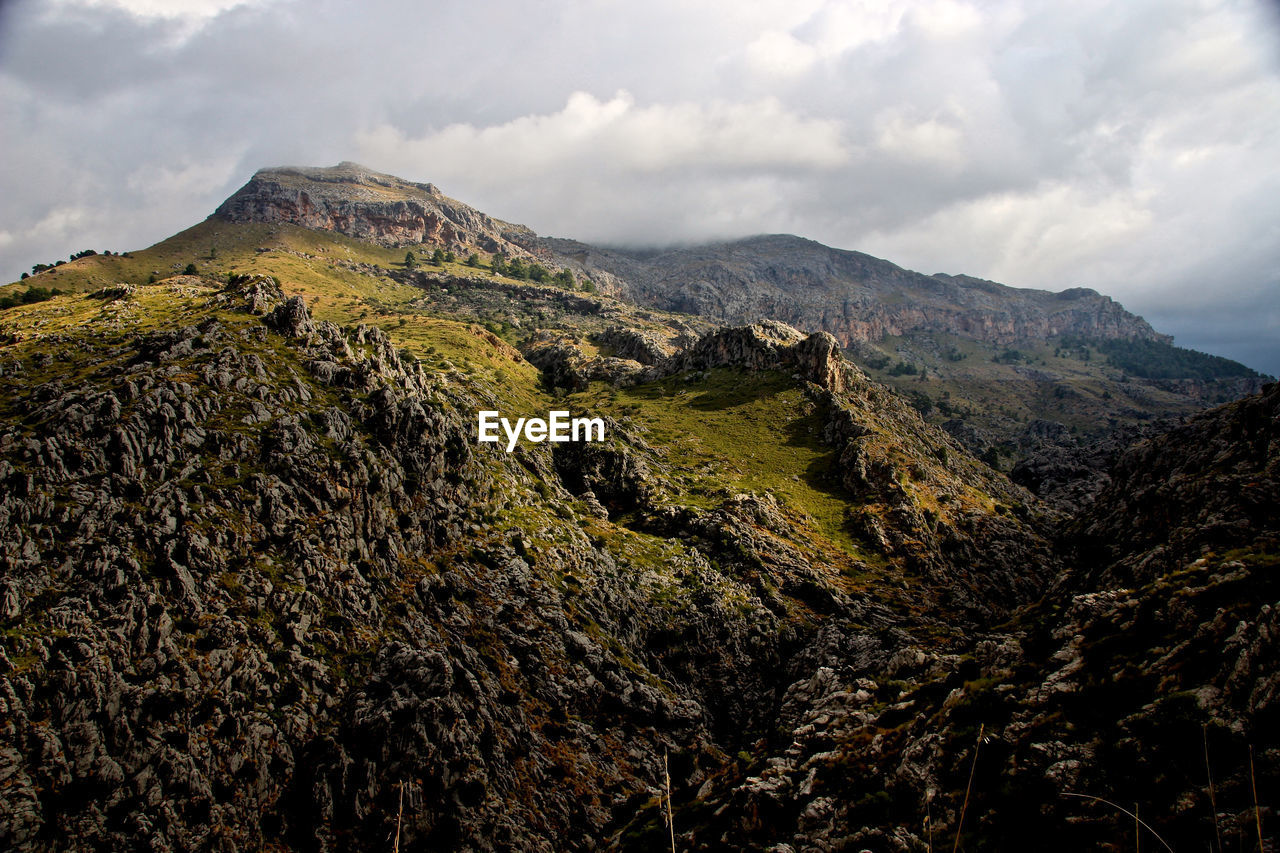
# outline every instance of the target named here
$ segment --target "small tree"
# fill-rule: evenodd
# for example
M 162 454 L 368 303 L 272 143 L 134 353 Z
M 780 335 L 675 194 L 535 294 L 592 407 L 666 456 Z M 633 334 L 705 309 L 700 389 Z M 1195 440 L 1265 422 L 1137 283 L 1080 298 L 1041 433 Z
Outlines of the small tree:
M 411 269 L 416 266 L 416 258 L 413 252 L 411 250 L 406 252 L 404 263 L 405 267 Z
M 507 265 L 507 275 L 518 280 L 524 280 L 528 278 L 529 273 L 522 260 L 518 257 L 512 259 Z
M 437 247 L 434 251 L 431 258 L 431 264 L 438 266 L 442 266 L 446 260 L 446 256 L 444 250 L 441 248 Z
M 193 262 L 188 264 L 184 270 L 184 275 L 193 276 L 199 274 L 196 266 Z
M 492 256 L 490 267 L 492 271 L 495 275 L 505 275 L 507 272 L 507 265 L 505 255 L 500 252 Z
M 465 263 L 468 267 L 477 268 L 480 266 L 480 260 L 478 254 L 472 252 L 468 257 Z

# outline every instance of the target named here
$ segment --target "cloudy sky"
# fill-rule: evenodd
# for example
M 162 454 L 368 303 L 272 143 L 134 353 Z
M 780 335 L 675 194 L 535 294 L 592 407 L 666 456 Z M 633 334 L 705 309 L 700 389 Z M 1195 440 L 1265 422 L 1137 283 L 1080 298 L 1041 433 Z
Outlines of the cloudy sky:
M 545 234 L 598 242 L 656 244 L 785 231 L 876 255 L 924 272 L 963 272 L 1016 285 L 1053 289 L 1088 285 L 1111 295 L 1187 345 L 1233 357 L 1280 375 L 1280 11 L 1275 0 L 911 0 L 791 0 L 692 2 L 688 0 L 435 0 L 60 0 L 0 2 L 0 279 L 84 248 L 138 249 L 202 219 L 261 166 L 331 165 L 345 159 L 440 187 L 451 196 Z

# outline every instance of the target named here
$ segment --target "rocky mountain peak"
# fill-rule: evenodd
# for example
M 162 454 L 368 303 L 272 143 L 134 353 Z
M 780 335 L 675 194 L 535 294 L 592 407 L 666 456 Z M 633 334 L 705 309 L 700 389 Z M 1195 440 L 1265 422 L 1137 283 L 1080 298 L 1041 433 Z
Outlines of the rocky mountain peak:
M 473 249 L 527 257 L 536 235 L 527 227 L 498 220 L 446 195 L 433 184 L 413 182 L 378 172 L 348 160 L 333 167 L 278 167 L 259 170 L 249 182 L 218 207 L 213 216 L 235 223 L 286 223 L 330 231 L 391 247 L 429 243 L 460 251 Z

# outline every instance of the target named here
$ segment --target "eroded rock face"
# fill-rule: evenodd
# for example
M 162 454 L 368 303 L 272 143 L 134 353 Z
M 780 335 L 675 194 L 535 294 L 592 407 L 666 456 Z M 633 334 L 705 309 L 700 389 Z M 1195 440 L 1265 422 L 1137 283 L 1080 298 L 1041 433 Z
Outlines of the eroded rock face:
M 706 370 L 727 366 L 752 370 L 774 370 L 795 371 L 799 377 L 829 391 L 842 392 L 856 382 L 867 380 L 861 371 L 843 359 L 839 345 L 831 335 L 821 332 L 808 336 L 792 327 L 778 321 L 766 320 L 760 323 L 741 327 L 730 327 L 707 334 L 687 349 L 667 358 L 644 375 L 655 378 L 691 370 Z
M 678 350 L 671 341 L 658 341 L 655 336 L 624 335 L 618 332 L 602 334 L 601 341 L 622 341 L 620 353 L 639 355 L 639 359 L 588 355 L 570 336 L 544 332 L 535 335 L 524 345 L 524 355 L 542 371 L 548 387 L 582 391 L 592 381 L 606 381 L 620 388 L 684 373 L 726 367 L 754 371 L 783 370 L 836 394 L 867 378 L 858 368 L 843 359 L 839 345 L 829 333 L 817 333 L 808 336 L 781 322 L 766 321 L 748 326 L 723 328 L 706 334 Z
M 236 222 L 285 223 L 333 231 L 389 247 L 427 243 L 458 250 L 473 248 L 527 258 L 536 235 L 525 227 L 497 220 L 443 194 L 434 185 L 412 183 L 347 162 L 331 168 L 303 168 L 293 167 L 259 170 L 248 183 L 219 206 L 214 215 Z
M 655 333 L 645 332 L 614 325 L 607 328 L 597 336 L 600 343 L 612 348 L 617 356 L 626 359 L 630 359 L 645 365 L 652 365 L 670 356 L 680 349 L 679 342 L 661 338 Z

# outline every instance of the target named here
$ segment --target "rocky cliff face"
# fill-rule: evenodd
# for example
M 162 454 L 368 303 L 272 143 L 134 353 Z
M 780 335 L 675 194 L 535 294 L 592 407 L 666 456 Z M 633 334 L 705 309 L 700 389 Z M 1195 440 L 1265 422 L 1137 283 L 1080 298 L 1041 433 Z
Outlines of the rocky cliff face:
M 926 276 L 861 253 L 839 250 L 789 235 L 771 235 L 722 244 L 632 254 L 589 247 L 562 240 L 541 241 L 558 254 L 574 258 L 587 270 L 601 270 L 627 282 L 627 292 L 639 302 L 670 310 L 711 317 L 725 323 L 748 323 L 771 317 L 807 330 L 831 332 L 844 345 L 921 331 L 943 332 L 1000 345 L 1067 334 L 1096 338 L 1133 338 L 1166 340 L 1141 319 L 1094 290 L 1078 288 L 1057 293 L 1012 288 L 966 276 Z
M 290 167 L 261 170 L 216 210 L 215 216 L 234 222 L 287 223 L 332 231 L 391 247 L 427 243 L 459 251 L 503 252 L 513 256 L 528 256 L 536 236 L 530 229 L 497 220 L 441 193 L 434 185 L 413 183 L 345 161 L 332 169 Z

